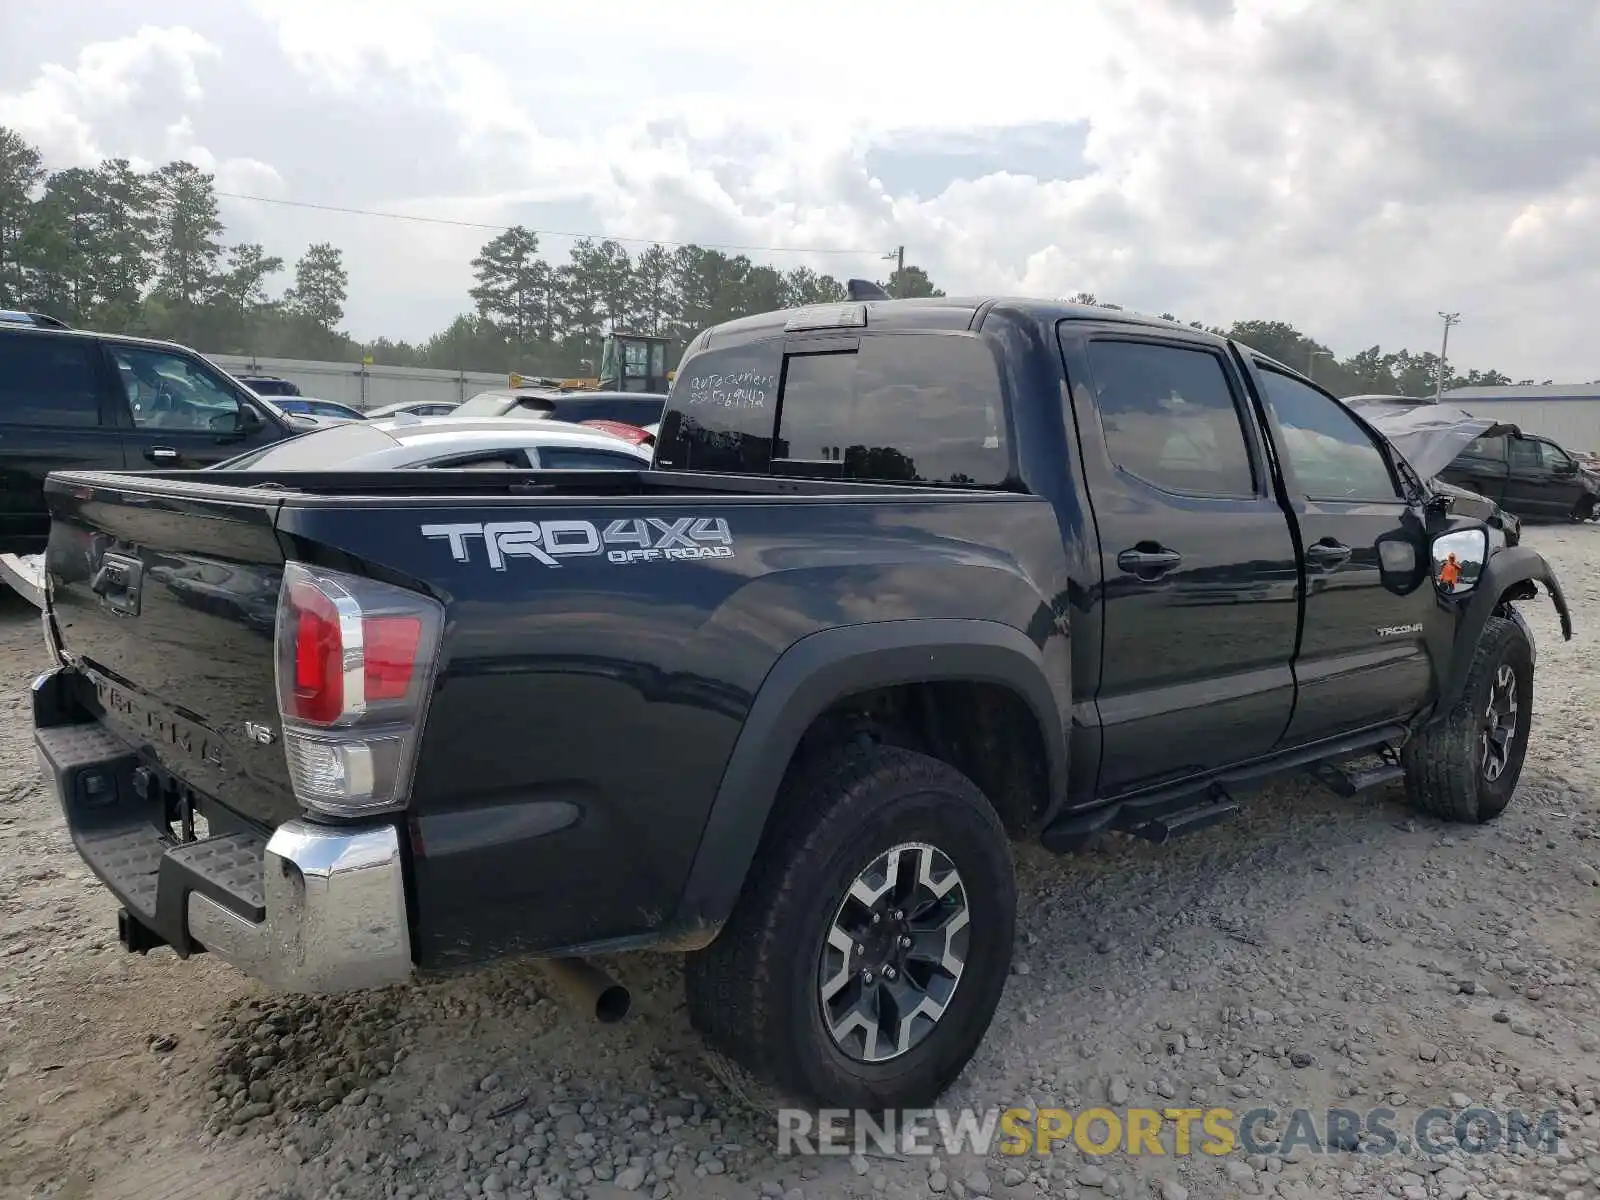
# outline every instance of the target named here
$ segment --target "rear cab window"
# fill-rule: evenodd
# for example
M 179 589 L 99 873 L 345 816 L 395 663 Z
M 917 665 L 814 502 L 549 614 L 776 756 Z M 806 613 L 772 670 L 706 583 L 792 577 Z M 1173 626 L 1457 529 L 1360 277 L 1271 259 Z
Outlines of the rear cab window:
M 750 473 L 863 482 L 941 484 L 985 488 L 1005 487 L 1013 472 L 998 367 L 989 346 L 976 335 L 941 332 L 777 339 L 697 354 L 680 367 L 662 426 L 656 466 L 668 469 Z

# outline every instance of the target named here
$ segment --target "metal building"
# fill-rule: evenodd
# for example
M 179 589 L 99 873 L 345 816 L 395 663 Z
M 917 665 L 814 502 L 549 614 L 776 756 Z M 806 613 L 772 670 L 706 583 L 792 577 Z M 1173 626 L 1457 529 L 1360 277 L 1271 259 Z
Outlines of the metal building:
M 1460 387 L 1445 392 L 1442 400 L 1476 415 L 1515 424 L 1527 433 L 1549 438 L 1569 451 L 1581 453 L 1600 453 L 1600 383 L 1575 385 L 1530 385 L 1495 387 Z
M 369 365 L 356 362 L 330 362 L 219 354 L 205 356 L 224 370 L 235 375 L 262 374 L 278 376 L 298 385 L 304 395 L 349 405 L 362 410 L 400 402 L 459 402 L 487 389 L 507 386 L 508 374 Z

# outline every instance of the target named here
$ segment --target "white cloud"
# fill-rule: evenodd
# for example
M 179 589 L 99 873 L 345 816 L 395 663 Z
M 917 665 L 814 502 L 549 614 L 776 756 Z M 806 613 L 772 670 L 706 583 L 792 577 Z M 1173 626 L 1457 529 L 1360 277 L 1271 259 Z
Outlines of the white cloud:
M 0 122 L 34 141 L 54 167 L 92 165 L 106 156 L 135 157 L 137 153 L 117 145 L 101 145 L 94 132 L 103 122 L 121 120 L 135 101 L 160 93 L 192 106 L 203 99 L 199 64 L 218 55 L 217 48 L 191 29 L 144 26 L 128 37 L 84 45 L 73 68 L 50 62 L 41 63 L 37 77 L 17 92 L 0 91 Z
M 150 28 L 82 50 L 76 68 L 44 67 L 34 79 L 0 80 L 0 119 L 41 142 L 53 167 L 109 154 L 203 152 L 229 190 L 497 223 L 567 212 L 610 235 L 762 246 L 860 248 L 859 256 L 774 256 L 843 274 L 881 273 L 881 251 L 899 243 L 948 290 L 1084 291 L 1140 308 L 1217 322 L 1258 315 L 1290 320 L 1347 353 L 1369 344 L 1432 346 L 1439 307 L 1467 316 L 1452 341 L 1464 363 L 1541 376 L 1593 378 L 1587 313 L 1600 304 L 1600 101 L 1591 81 L 1600 35 L 1590 7 L 1565 0 L 1354 1 L 1339 0 L 1002 0 L 983 9 L 953 0 L 818 0 L 761 15 L 735 0 L 559 0 L 253 0 L 249 15 L 214 12 L 201 33 Z M 465 304 L 466 260 L 488 233 L 232 204 L 224 215 L 290 259 L 311 239 L 345 247 L 353 283 L 348 319 L 354 333 L 424 336 Z M 868 164 L 890 144 L 920 167 L 915 189 Z M 1024 145 L 1016 162 L 973 168 L 973 146 Z M 252 70 L 276 80 L 245 95 L 234 73 Z

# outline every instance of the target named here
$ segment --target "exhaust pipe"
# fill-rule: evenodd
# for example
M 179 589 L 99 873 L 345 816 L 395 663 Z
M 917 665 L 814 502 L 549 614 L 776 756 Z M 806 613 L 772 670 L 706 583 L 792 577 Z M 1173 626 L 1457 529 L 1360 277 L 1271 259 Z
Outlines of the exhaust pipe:
M 541 960 L 545 970 L 566 993 L 569 1000 L 585 1015 L 605 1024 L 620 1022 L 630 1012 L 631 995 L 627 988 L 589 961 L 581 958 L 564 957 Z

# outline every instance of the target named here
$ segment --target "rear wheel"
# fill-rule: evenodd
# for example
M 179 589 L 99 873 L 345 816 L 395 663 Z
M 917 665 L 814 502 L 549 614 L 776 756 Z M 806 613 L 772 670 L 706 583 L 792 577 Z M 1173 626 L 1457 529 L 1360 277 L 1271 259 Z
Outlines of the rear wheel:
M 1523 627 L 1514 620 L 1491 616 L 1480 637 L 1461 696 L 1450 712 L 1410 741 L 1401 752 L 1408 798 L 1415 807 L 1446 820 L 1479 823 L 1496 818 L 1510 803 L 1523 766 L 1531 723 L 1533 649 Z
M 953 1081 L 978 1047 L 998 1004 L 1009 967 L 1015 920 L 1015 887 L 1007 835 L 985 797 L 964 775 L 937 759 L 895 748 L 841 751 L 789 782 L 731 921 L 711 946 L 688 957 L 687 985 L 691 1022 L 742 1078 L 718 1071 L 748 1097 L 750 1079 L 775 1086 L 780 1096 L 840 1107 L 872 1109 L 928 1104 Z

